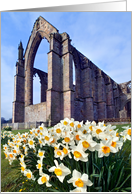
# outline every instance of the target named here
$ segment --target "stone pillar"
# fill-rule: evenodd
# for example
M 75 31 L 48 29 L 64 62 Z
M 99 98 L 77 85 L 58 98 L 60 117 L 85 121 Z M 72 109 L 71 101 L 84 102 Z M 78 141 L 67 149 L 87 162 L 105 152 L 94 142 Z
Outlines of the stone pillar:
M 113 85 L 113 94 L 114 98 L 115 112 L 115 118 L 119 118 L 120 117 L 119 113 L 120 109 L 120 101 L 119 90 L 118 85 L 119 84 L 115 83 Z
M 28 106 L 33 104 L 33 68 L 30 67 L 32 66 L 28 66 L 26 71 L 25 72 L 26 81 L 25 84 L 25 106 Z
M 106 97 L 107 111 L 107 118 L 115 118 L 115 111 L 114 104 L 113 91 L 113 87 L 111 79 L 109 77 L 109 81 L 106 86 Z
M 70 48 L 70 41 L 71 41 L 68 34 L 64 33 L 60 35 L 62 35 L 62 69 L 63 74 L 62 85 L 62 100 L 63 118 L 69 117 L 67 118 L 74 118 L 74 98 L 73 81 L 73 71 L 72 58 L 72 54 L 69 52 Z
M 97 87 L 97 82 L 95 70 L 95 66 L 93 63 L 92 67 L 93 65 L 92 70 L 92 89 L 93 103 L 94 118 L 95 121 L 99 120 L 98 119 L 98 112 L 97 107 L 98 109 L 98 103 L 96 102 L 98 102 Z
M 19 52 L 18 50 L 18 62 L 16 64 L 16 75 L 14 77 L 14 95 L 13 110 L 12 121 L 13 123 L 20 122 L 24 122 L 24 92 L 25 94 L 24 85 L 25 79 L 24 72 L 24 68 L 23 51 L 23 47 L 21 41 L 18 48 Z
M 81 81 L 83 90 L 84 105 L 85 115 L 84 121 L 85 120 L 93 121 L 94 119 L 94 110 L 93 103 L 92 88 L 92 70 L 90 65 L 88 65 L 88 67 L 82 70 L 81 74 L 82 82 Z M 90 63 L 90 61 L 87 62 Z
M 60 37 L 56 36 L 56 34 L 51 34 L 50 39 L 50 50 L 48 54 L 48 88 L 46 94 L 46 99 L 47 109 L 46 114 L 47 122 L 49 122 L 49 125 L 53 125 L 59 122 L 61 117 L 61 77 L 62 79 L 61 72 L 61 61 L 60 50 L 61 46 Z
M 107 118 L 106 103 L 106 91 L 104 79 L 102 73 L 102 72 L 99 68 L 98 72 L 97 81 L 97 86 L 98 92 L 97 90 L 98 96 L 98 119 L 103 119 Z
M 41 81 L 41 102 L 45 102 L 46 100 L 46 94 L 47 86 L 45 82 L 43 81 Z

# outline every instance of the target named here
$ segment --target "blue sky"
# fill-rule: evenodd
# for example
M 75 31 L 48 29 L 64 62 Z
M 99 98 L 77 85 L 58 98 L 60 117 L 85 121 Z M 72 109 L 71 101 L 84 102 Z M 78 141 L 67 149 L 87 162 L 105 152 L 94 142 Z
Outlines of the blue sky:
M 28 41 L 30 35 L 35 21 L 40 15 L 43 17 L 59 30 L 59 33 L 67 32 L 72 40 L 71 44 L 75 46 L 78 50 L 86 56 L 96 65 L 118 83 L 122 83 L 131 80 L 131 12 L 1 12 L 1 116 L 7 119 L 12 118 L 12 103 L 14 99 L 14 76 L 16 72 L 15 66 L 18 58 L 18 45 L 22 40 L 23 46 L 25 51 Z M 47 72 L 47 53 L 49 50 L 49 45 L 47 41 L 43 40 L 38 50 L 35 60 L 34 66 L 37 68 Z M 34 80 L 34 103 L 39 103 L 39 95 L 40 91 L 39 80 L 37 76 Z

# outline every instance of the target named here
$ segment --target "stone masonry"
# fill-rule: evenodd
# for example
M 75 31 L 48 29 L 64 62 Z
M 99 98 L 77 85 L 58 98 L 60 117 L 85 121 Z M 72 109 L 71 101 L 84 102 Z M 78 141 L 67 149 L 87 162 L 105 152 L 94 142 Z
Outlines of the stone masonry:
M 35 21 L 24 55 L 23 52 L 23 47 L 21 41 L 18 50 L 18 61 L 16 64 L 16 70 L 14 90 L 13 115 L 13 123 L 20 122 L 48 122 L 50 126 L 55 124 L 66 117 L 73 118 L 78 121 L 95 120 L 108 118 L 131 117 L 131 91 L 130 82 L 119 84 L 114 81 L 94 64 L 85 56 L 74 47 L 71 44 L 71 40 L 69 36 L 66 32 L 60 34 L 58 30 L 41 16 Z M 38 47 L 44 38 L 49 42 L 50 48 L 48 55 L 48 74 L 38 69 L 34 68 L 34 61 Z M 38 74 L 41 86 L 41 101 L 38 105 L 33 105 L 33 75 Z M 75 79 L 76 85 L 73 85 L 73 61 L 75 66 Z

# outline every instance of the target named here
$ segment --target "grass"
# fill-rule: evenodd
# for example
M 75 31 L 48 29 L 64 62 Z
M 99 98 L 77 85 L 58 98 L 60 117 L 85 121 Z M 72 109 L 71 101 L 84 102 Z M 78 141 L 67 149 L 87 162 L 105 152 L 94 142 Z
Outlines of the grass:
M 17 166 L 19 165 L 19 161 L 15 160 L 17 161 L 13 161 L 12 165 L 9 165 L 9 161 L 5 159 L 5 157 L 2 147 L 1 149 L 1 168 L 2 166 L 1 171 L 1 191 L 4 192 L 9 192 L 11 189 L 15 184 L 15 180 L 17 180 L 20 175 L 19 170 L 19 168 Z
M 20 133 L 22 133 L 20 134 L 28 132 L 32 129 L 23 129 L 19 130 L 12 130 L 12 132 L 15 136 L 18 132 Z
M 24 177 L 25 179 L 22 179 L 22 175 L 20 171 L 20 168 L 19 161 L 13 161 L 12 165 L 9 165 L 9 161 L 6 159 L 2 148 L 1 149 L 1 191 L 4 192 L 17 192 L 21 189 L 22 185 L 22 182 L 26 180 L 26 178 Z M 125 154 L 127 157 L 131 152 L 131 141 L 128 141 L 125 143 L 124 150 L 127 149 L 126 153 Z M 14 135 L 18 133 L 18 132 L 22 133 L 27 132 L 31 129 L 24 129 L 22 130 L 13 130 L 12 132 Z M 116 129 L 119 129 L 118 132 L 122 131 L 122 127 L 125 126 L 132 126 L 129 124 L 125 124 L 121 125 L 116 125 Z M 130 168 L 131 166 L 131 159 L 130 161 L 129 166 Z M 28 187 L 30 187 L 30 182 L 29 185 Z M 131 185 L 131 182 L 130 183 Z

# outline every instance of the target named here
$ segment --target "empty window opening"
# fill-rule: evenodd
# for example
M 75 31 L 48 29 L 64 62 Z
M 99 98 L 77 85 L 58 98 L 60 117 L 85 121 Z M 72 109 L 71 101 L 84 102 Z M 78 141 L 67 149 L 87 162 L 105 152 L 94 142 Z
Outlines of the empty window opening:
M 75 90 L 76 81 L 75 70 L 75 66 L 74 61 L 72 61 L 73 71 L 73 89 Z
M 35 74 L 35 76 L 33 78 L 33 104 L 37 104 L 40 103 L 40 94 L 41 90 L 40 89 L 41 87 L 40 80 L 37 74 Z
M 35 58 L 34 64 L 34 68 L 38 69 L 44 72 L 48 73 L 48 57 L 47 53 L 49 52 L 49 45 L 48 41 L 44 39 L 43 41 L 43 38 L 38 48 Z M 41 85 L 39 76 L 36 73 L 35 76 L 33 78 L 33 104 L 36 104 L 41 103 L 42 100 L 40 99 L 42 98 L 41 95 Z

